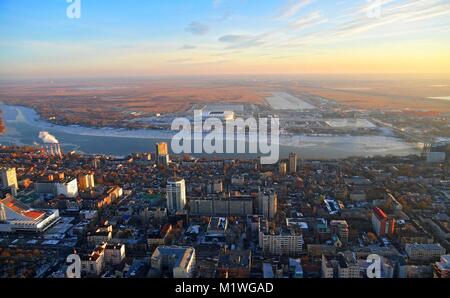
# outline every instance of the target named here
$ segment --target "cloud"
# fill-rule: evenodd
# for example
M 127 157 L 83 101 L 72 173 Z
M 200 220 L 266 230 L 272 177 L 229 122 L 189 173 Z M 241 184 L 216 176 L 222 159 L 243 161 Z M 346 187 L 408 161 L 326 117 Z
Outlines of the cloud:
M 321 16 L 321 11 L 316 11 L 304 17 L 303 17 L 292 23 L 291 24 L 291 28 L 298 30 L 317 25 L 327 22 L 329 20 Z
M 191 58 L 180 58 L 178 59 L 173 59 L 165 61 L 168 63 L 178 64 L 182 64 L 187 63 L 193 61 L 193 59 Z
M 357 11 L 355 17 L 338 28 L 334 34 L 339 37 L 357 35 L 383 26 L 390 25 L 390 30 L 385 32 L 388 34 L 393 30 L 397 30 L 393 26 L 401 24 L 407 24 L 435 18 L 450 14 L 450 4 L 448 4 L 438 0 L 412 0 L 401 3 L 390 5 L 394 1 L 384 0 L 380 6 L 380 13 L 379 17 L 369 17 L 368 10 L 370 6 L 365 5 Z
M 233 14 L 233 10 L 230 6 L 229 4 L 222 0 L 213 0 L 213 4 L 214 10 L 221 13 L 221 15 L 213 18 L 212 22 L 221 22 L 225 21 Z
M 217 60 L 213 60 L 197 61 L 193 61 L 185 64 L 187 64 L 191 66 L 211 65 L 224 64 L 226 64 L 231 62 L 234 60 L 228 59 L 221 59 Z
M 225 35 L 219 38 L 219 42 L 231 44 L 232 45 L 228 48 L 246 48 L 258 46 L 263 45 L 264 43 L 262 39 L 265 37 L 265 34 L 255 36 L 249 35 L 229 34 L 231 35 Z
M 196 49 L 197 47 L 193 45 L 186 44 L 184 45 L 181 47 L 180 46 L 180 50 L 189 50 Z
M 209 33 L 210 29 L 211 28 L 207 25 L 196 21 L 192 21 L 186 28 L 186 31 L 192 34 L 197 35 L 205 35 Z
M 286 19 L 291 17 L 298 13 L 302 8 L 310 4 L 312 0 L 290 0 L 289 3 L 282 7 L 276 16 L 277 19 Z
M 232 43 L 242 42 L 247 41 L 251 39 L 251 36 L 245 35 L 229 34 L 231 35 L 226 35 L 219 38 L 220 43 L 221 42 Z
M 233 13 L 234 12 L 228 9 L 224 11 L 223 14 L 214 20 L 216 22 L 222 22 L 227 20 Z
M 180 65 L 187 66 L 200 65 L 217 64 L 221 64 L 226 63 L 231 61 L 233 60 L 227 59 L 203 59 L 186 58 L 182 58 L 178 59 L 166 60 L 167 63 Z
M 335 20 L 333 28 L 319 30 L 303 36 L 291 39 L 289 42 L 280 44 L 283 47 L 301 47 L 309 45 L 324 44 L 339 41 L 343 39 L 355 39 L 371 37 L 382 38 L 387 38 L 400 36 L 404 36 L 408 34 L 431 32 L 442 32 L 442 30 L 449 27 L 448 20 L 445 25 L 438 27 L 434 26 L 422 21 L 434 19 L 450 14 L 450 4 L 446 3 L 442 0 L 406 0 L 401 2 L 392 0 L 380 0 L 376 7 L 380 8 L 379 16 L 370 17 L 374 15 L 372 11 L 368 11 L 374 7 L 372 3 L 355 6 L 352 11 L 343 17 L 338 17 L 339 21 Z M 313 13 L 297 21 L 290 23 L 292 28 L 300 29 L 328 21 L 324 19 L 321 20 L 318 13 Z
M 278 46 L 278 41 L 273 40 L 276 36 L 281 37 L 291 34 L 294 31 L 317 25 L 323 23 L 327 22 L 328 20 L 322 16 L 320 11 L 316 11 L 287 25 L 282 26 L 262 33 L 253 35 L 235 34 L 230 34 L 222 36 L 218 40 L 219 42 L 231 44 L 230 48 L 246 48 L 265 45 L 273 45 L 277 44 Z

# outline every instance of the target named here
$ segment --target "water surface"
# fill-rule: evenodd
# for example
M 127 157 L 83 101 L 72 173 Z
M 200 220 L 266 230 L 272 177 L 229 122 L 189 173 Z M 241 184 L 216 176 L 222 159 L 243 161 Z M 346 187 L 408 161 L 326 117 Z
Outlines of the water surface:
M 36 111 L 30 108 L 0 104 L 6 128 L 6 133 L 0 136 L 0 144 L 9 145 L 43 145 L 38 136 L 40 131 L 47 131 L 58 138 L 64 151 L 75 150 L 89 154 L 102 154 L 122 156 L 135 152 L 153 152 L 157 142 L 163 141 L 170 142 L 174 132 L 157 130 L 132 130 L 112 128 L 91 128 L 76 126 L 66 126 L 54 125 L 40 118 Z M 413 154 L 419 154 L 420 150 L 414 144 L 408 143 L 391 135 L 390 131 L 383 130 L 378 136 L 335 136 L 331 135 L 323 136 L 297 135 L 280 137 L 280 154 L 282 158 L 286 158 L 290 152 L 295 152 L 301 157 L 307 159 L 337 159 L 355 156 L 393 155 L 402 156 Z M 240 155 L 234 154 L 229 156 L 245 158 L 257 156 L 252 154 Z M 215 155 L 222 157 L 225 155 L 217 154 Z

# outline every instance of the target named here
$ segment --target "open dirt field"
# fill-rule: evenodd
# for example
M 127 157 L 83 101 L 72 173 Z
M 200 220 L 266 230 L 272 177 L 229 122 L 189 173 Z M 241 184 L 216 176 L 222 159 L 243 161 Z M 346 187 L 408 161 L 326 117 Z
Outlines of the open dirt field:
M 450 82 L 447 81 L 443 84 L 436 84 L 434 80 L 412 81 L 408 80 L 402 81 L 398 80 L 392 81 L 385 81 L 325 82 L 310 84 L 293 85 L 289 89 L 300 92 L 304 92 L 334 100 L 339 103 L 354 108 L 392 110 L 392 109 L 403 110 L 423 110 L 440 113 L 445 112 L 450 112 L 450 101 L 429 98 L 431 97 L 445 97 L 450 95 Z
M 304 105 L 297 100 L 292 103 L 292 98 L 299 98 L 306 94 L 318 96 L 335 101 L 344 106 L 359 109 L 401 110 L 411 113 L 420 113 L 431 116 L 445 112 L 450 112 L 450 101 L 446 100 L 433 99 L 429 97 L 447 97 L 450 93 L 450 81 L 440 80 L 353 80 L 349 79 L 331 80 L 317 80 L 274 78 L 190 78 L 186 79 L 149 79 L 62 81 L 54 82 L 50 81 L 10 83 L 0 82 L 0 102 L 28 106 L 35 109 L 44 117 L 55 123 L 62 124 L 75 124 L 93 126 L 122 126 L 133 128 L 136 124 L 127 120 L 157 113 L 174 113 L 187 111 L 195 104 L 216 102 L 221 103 L 249 103 L 269 106 L 269 103 L 276 108 L 294 107 L 298 109 Z M 273 94 L 289 94 L 293 96 L 288 98 L 284 96 L 273 97 Z M 273 98 L 272 102 L 267 103 L 266 98 Z
M 59 124 L 77 124 L 93 126 L 117 126 L 117 123 L 123 123 L 136 117 L 157 113 L 173 113 L 186 111 L 191 108 L 193 104 L 197 104 L 213 102 L 228 103 L 250 103 L 261 104 L 265 103 L 264 98 L 271 93 L 261 91 L 262 86 L 254 85 L 244 85 L 237 82 L 191 81 L 158 81 L 154 80 L 144 81 L 138 80 L 134 81 L 105 81 L 69 83 L 61 82 L 56 83 L 50 82 L 40 83 L 0 84 L 0 102 L 31 107 L 35 109 L 45 118 Z M 130 122 L 126 125 L 134 126 Z

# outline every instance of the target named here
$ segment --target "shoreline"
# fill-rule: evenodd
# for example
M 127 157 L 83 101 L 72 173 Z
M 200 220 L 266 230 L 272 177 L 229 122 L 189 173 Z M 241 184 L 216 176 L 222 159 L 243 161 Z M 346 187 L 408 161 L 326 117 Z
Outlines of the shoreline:
M 13 109 L 22 109 L 21 112 L 25 112 L 29 115 L 20 115 L 25 117 L 23 117 L 22 121 L 28 124 L 35 125 L 43 130 L 49 129 L 50 130 L 55 130 L 64 133 L 83 136 L 88 136 L 128 138 L 139 138 L 148 139 L 169 137 L 168 135 L 164 136 L 156 136 L 142 135 L 142 133 L 172 133 L 177 133 L 162 129 L 135 129 L 120 127 L 103 126 L 99 127 L 70 124 L 58 124 L 44 118 L 35 108 L 23 105 L 12 105 L 4 102 L 0 102 L 0 113 L 2 108 Z M 129 133 L 138 133 L 130 136 Z M 5 129 L 6 127 L 6 120 L 5 122 Z
M 109 128 L 105 129 L 87 128 L 79 126 L 56 126 L 42 119 L 35 110 L 27 107 L 0 104 L 4 114 L 6 126 L 12 129 L 0 137 L 0 142 L 13 143 L 28 145 L 39 142 L 38 135 L 40 131 L 48 131 L 59 139 L 70 150 L 77 150 L 87 153 L 104 154 L 120 156 L 141 150 L 145 152 L 147 146 L 157 141 L 170 141 L 175 132 L 156 130 L 131 130 Z M 378 136 L 331 136 L 317 135 L 313 136 L 303 135 L 288 135 L 280 137 L 280 154 L 284 156 L 292 152 L 296 152 L 300 155 L 313 159 L 335 158 L 339 159 L 351 156 L 401 155 L 420 154 L 414 144 L 407 143 L 400 139 L 385 134 Z M 107 145 L 109 142 L 112 146 Z
M 180 131 L 161 128 L 157 129 L 151 128 L 132 128 L 105 126 L 98 127 L 73 124 L 58 124 L 44 118 L 35 108 L 22 105 L 11 105 L 0 101 L 0 116 L 3 108 L 12 109 L 21 109 L 20 114 L 22 121 L 40 128 L 43 130 L 47 129 L 64 133 L 83 136 L 102 137 L 130 138 L 143 139 L 170 139 Z M 361 139 L 368 137 L 389 137 L 398 140 L 402 140 L 401 138 L 394 136 L 382 134 L 355 134 L 351 132 L 339 133 L 318 133 L 308 134 L 300 133 L 280 132 L 280 145 L 282 144 L 281 139 L 290 139 L 292 140 L 307 139 L 313 140 L 323 138 L 339 138 L 346 139 L 350 138 Z M 239 132 L 235 136 L 236 141 L 248 137 L 247 133 Z M 6 132 L 6 121 L 4 121 L 5 130 Z M 208 134 L 208 131 L 204 131 L 204 135 Z M 192 140 L 196 140 L 193 136 Z
M 4 101 L 0 100 L 0 105 L 8 106 L 13 107 L 19 107 L 33 110 L 36 113 L 40 120 L 50 124 L 56 126 L 66 127 L 77 126 L 89 129 L 122 129 L 131 131 L 144 129 L 155 130 L 164 130 L 166 128 L 155 125 L 150 125 L 140 124 L 137 122 L 124 122 L 124 118 L 115 118 L 120 119 L 114 122 L 108 121 L 107 118 L 101 118 L 96 119 L 101 121 L 99 122 L 85 120 L 88 119 L 93 119 L 96 117 L 89 117 L 85 119 L 77 119 L 73 119 L 61 116 L 59 120 L 54 113 L 49 113 L 43 110 L 44 107 L 40 105 L 26 104 L 22 102 L 16 102 Z

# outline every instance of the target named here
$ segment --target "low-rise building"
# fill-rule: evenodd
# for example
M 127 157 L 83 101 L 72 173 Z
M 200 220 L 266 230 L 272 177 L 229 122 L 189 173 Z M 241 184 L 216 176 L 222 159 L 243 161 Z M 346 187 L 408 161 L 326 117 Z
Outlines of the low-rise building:
M 93 231 L 89 231 L 87 234 L 87 240 L 89 245 L 98 245 L 100 244 L 109 242 L 112 238 L 113 230 L 112 225 L 106 223 L 98 227 Z
M 107 244 L 105 247 L 105 263 L 108 265 L 118 265 L 122 263 L 126 256 L 126 252 L 125 245 L 123 244 L 117 243 L 119 244 Z
M 148 233 L 147 238 L 147 245 L 150 246 L 158 246 L 167 244 L 167 241 L 170 234 L 172 230 L 172 225 L 170 224 L 166 224 L 160 229 L 155 229 Z
M 205 236 L 205 243 L 222 243 L 226 242 L 226 234 L 228 227 L 228 220 L 227 218 L 217 217 L 211 217 L 209 221 L 208 227 Z
M 439 243 L 433 244 L 425 244 L 409 243 L 405 245 L 405 250 L 407 254 L 409 259 L 415 261 L 434 261 L 439 260 L 440 257 L 446 253 L 446 251 Z
M 344 279 L 353 278 L 360 278 L 361 276 L 360 272 L 361 270 L 355 256 L 351 253 L 340 253 L 336 256 L 322 256 L 322 278 L 346 278 Z
M 434 273 L 434 277 L 437 278 L 450 278 L 450 255 L 442 255 L 439 262 L 437 262 L 433 265 Z
M 92 252 L 88 253 L 80 254 L 81 264 L 81 274 L 90 277 L 99 277 L 101 274 L 105 266 L 105 249 L 108 244 L 105 243 L 96 247 Z
M 151 257 L 151 264 L 152 268 L 156 269 L 162 272 L 166 270 L 170 271 L 173 278 L 192 278 L 194 273 L 196 260 L 195 249 L 192 247 L 170 246 L 159 246 L 153 253 Z
M 349 231 L 349 227 L 347 221 L 343 220 L 332 220 L 330 223 L 330 227 L 331 233 L 338 236 L 340 241 L 345 244 L 348 243 Z
M 251 270 L 251 263 L 252 255 L 250 250 L 230 250 L 224 249 L 220 254 L 218 263 L 217 268 L 217 273 L 219 278 L 249 278 Z
M 210 195 L 203 198 L 190 198 L 190 215 L 199 216 L 245 216 L 249 214 L 253 214 L 254 203 L 254 199 L 249 196 L 233 197 L 223 197 Z

